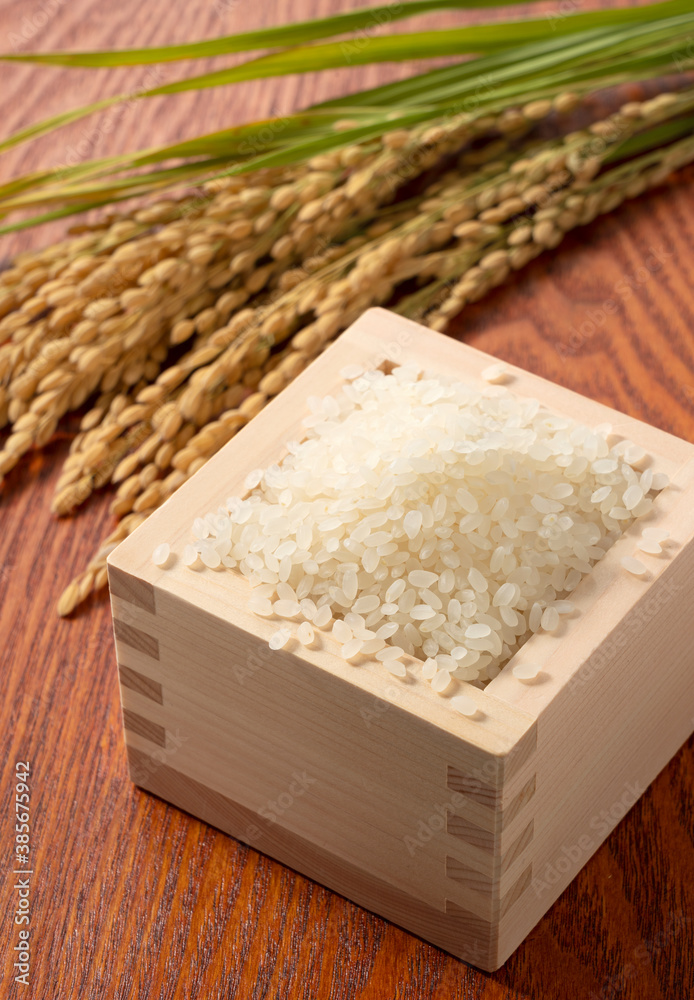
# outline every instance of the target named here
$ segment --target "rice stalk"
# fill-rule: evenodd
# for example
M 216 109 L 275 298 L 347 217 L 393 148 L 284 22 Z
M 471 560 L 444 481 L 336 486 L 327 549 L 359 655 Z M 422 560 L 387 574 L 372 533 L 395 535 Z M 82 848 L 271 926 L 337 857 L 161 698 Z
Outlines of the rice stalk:
M 12 426 L 0 452 L 0 478 L 53 435 L 61 417 L 92 399 L 57 483 L 52 509 L 59 515 L 71 513 L 101 486 L 116 487 L 111 509 L 120 522 L 60 600 L 59 612 L 66 615 L 106 581 L 106 555 L 248 422 L 367 307 L 384 303 L 437 329 L 547 249 L 557 247 L 566 233 L 664 180 L 674 170 L 694 159 L 694 143 L 686 116 L 694 106 L 694 88 L 624 105 L 618 112 L 579 131 L 542 141 L 532 137 L 534 123 L 574 108 L 579 98 L 571 92 L 485 115 L 454 115 L 445 120 L 391 131 L 380 140 L 318 154 L 301 170 L 291 167 L 264 169 L 246 178 L 222 177 L 177 200 L 170 198 L 81 227 L 55 248 L 20 255 L 0 278 L 0 418 Z M 424 176 L 430 179 L 402 200 L 401 192 Z

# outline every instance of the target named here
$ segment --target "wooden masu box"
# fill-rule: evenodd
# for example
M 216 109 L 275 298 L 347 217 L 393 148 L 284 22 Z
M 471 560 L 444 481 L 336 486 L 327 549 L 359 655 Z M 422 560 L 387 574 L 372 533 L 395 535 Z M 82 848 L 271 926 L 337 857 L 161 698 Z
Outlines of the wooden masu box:
M 462 716 L 424 682 L 414 660 L 406 682 L 391 677 L 380 664 L 352 665 L 341 660 L 331 635 L 322 635 L 317 648 L 305 649 L 295 642 L 275 653 L 267 645 L 279 622 L 257 618 L 247 610 L 249 584 L 233 571 L 191 571 L 179 561 L 194 519 L 243 491 L 247 472 L 279 461 L 284 441 L 300 437 L 307 396 L 337 392 L 346 364 L 409 363 L 474 382 L 494 358 L 380 309 L 369 310 L 109 557 L 109 576 L 125 735 L 132 780 L 149 791 L 472 964 L 490 971 L 503 964 L 690 734 L 694 724 L 694 446 L 510 365 L 509 389 L 590 426 L 611 423 L 615 433 L 645 447 L 655 468 L 672 478 L 648 517 L 633 525 L 573 593 L 578 610 L 555 634 L 537 633 L 484 691 L 461 683 L 480 709 L 474 718 Z M 649 575 L 638 579 L 620 567 L 646 524 L 663 526 L 672 536 L 662 556 L 641 556 Z M 511 667 L 522 658 L 542 664 L 542 672 L 532 684 L 514 678 Z M 180 555 L 169 569 L 153 565 L 152 550 L 164 540 Z

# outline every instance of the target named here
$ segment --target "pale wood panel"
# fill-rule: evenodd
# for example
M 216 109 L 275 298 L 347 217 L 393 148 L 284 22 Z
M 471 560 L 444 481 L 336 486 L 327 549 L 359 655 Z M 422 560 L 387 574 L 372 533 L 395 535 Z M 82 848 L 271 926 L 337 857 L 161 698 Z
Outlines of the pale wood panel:
M 123 706 L 147 711 L 153 727 L 189 726 L 190 738 L 177 755 L 176 768 L 191 780 L 258 814 L 285 795 L 292 805 L 276 819 L 278 825 L 435 908 L 459 907 L 491 923 L 490 966 L 508 957 L 576 871 L 574 864 L 548 893 L 531 892 L 544 859 L 559 850 L 586 810 L 609 804 L 628 760 L 639 781 L 659 770 L 692 729 L 682 695 L 685 648 L 693 634 L 662 645 L 669 688 L 661 687 L 655 712 L 647 688 L 655 640 L 663 636 L 644 622 L 642 606 L 672 588 L 669 577 L 691 574 L 694 557 L 694 448 L 689 444 L 518 369 L 509 368 L 509 388 L 520 395 L 537 397 L 548 409 L 592 425 L 604 424 L 650 450 L 652 467 L 673 476 L 673 484 L 648 520 L 670 528 L 677 541 L 644 582 L 625 573 L 619 564 L 640 529 L 632 526 L 577 590 L 578 613 L 559 636 L 534 636 L 517 656 L 543 658 L 539 681 L 527 686 L 512 677 L 513 662 L 482 692 L 464 683 L 482 711 L 478 720 L 460 720 L 416 675 L 403 685 L 375 663 L 359 668 L 344 663 L 331 636 L 322 636 L 317 649 L 268 652 L 266 644 L 276 625 L 247 612 L 248 586 L 237 573 L 191 571 L 177 563 L 165 572 L 152 565 L 150 553 L 164 539 L 178 552 L 188 539 L 192 517 L 217 508 L 229 494 L 241 493 L 248 471 L 280 459 L 283 441 L 300 436 L 306 396 L 337 391 L 346 362 L 372 367 L 403 362 L 477 381 L 491 358 L 382 310 L 370 310 L 109 558 L 118 583 L 112 598 L 116 634 L 121 643 L 161 660 L 165 667 L 164 706 L 148 705 L 145 695 L 123 688 Z M 632 642 L 628 659 L 604 672 L 610 682 L 580 688 L 580 697 L 570 700 L 593 649 L 615 642 L 615 634 Z M 666 709 L 677 718 L 664 740 L 652 739 Z M 286 793 L 297 770 L 311 778 L 299 797 Z M 385 708 L 365 730 L 363 713 L 377 698 Z M 485 778 L 470 798 L 457 791 L 472 779 Z M 126 728 L 146 737 L 140 715 L 130 724 Z M 684 605 L 670 603 L 668 630 Z M 459 796 L 459 807 L 446 806 L 443 792 Z M 635 717 L 642 718 L 644 729 L 632 729 Z

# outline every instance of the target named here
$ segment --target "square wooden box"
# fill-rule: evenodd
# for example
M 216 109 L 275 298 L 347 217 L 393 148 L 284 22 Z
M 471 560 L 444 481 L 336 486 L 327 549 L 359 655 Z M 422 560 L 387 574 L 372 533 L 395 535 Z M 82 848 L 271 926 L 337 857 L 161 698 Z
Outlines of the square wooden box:
M 278 622 L 258 619 L 247 610 L 248 584 L 234 572 L 154 567 L 151 552 L 165 539 L 178 554 L 189 539 L 192 519 L 240 493 L 249 470 L 279 461 L 284 440 L 300 437 L 307 395 L 336 392 L 344 365 L 411 362 L 474 382 L 493 358 L 378 308 L 366 313 L 109 557 L 109 574 L 125 733 L 132 777 L 137 784 L 476 966 L 493 971 L 506 960 L 693 730 L 694 446 L 510 365 L 510 389 L 588 425 L 610 422 L 615 432 L 642 445 L 672 481 L 646 522 L 668 528 L 673 540 L 662 557 L 643 556 L 650 574 L 638 579 L 620 568 L 621 556 L 632 554 L 643 523 L 633 525 L 573 594 L 579 611 L 556 634 L 537 633 L 518 654 L 544 665 L 537 682 L 521 683 L 507 666 L 484 691 L 460 685 L 478 704 L 478 716 L 465 718 L 432 691 L 414 668 L 405 682 L 390 677 L 380 665 L 351 666 L 340 659 L 331 636 L 322 636 L 320 648 L 270 651 L 267 643 Z

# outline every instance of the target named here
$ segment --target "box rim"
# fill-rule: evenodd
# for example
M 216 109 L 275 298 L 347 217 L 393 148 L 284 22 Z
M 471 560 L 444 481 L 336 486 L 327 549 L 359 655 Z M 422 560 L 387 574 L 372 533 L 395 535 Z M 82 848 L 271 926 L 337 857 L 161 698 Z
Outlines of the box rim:
M 338 372 L 357 357 L 375 367 L 385 359 L 398 363 L 412 361 L 434 372 L 438 369 L 428 361 L 437 351 L 427 351 L 427 343 L 445 353 L 463 381 L 473 381 L 487 365 L 499 359 L 384 310 L 369 309 L 245 427 L 108 556 L 108 568 L 133 573 L 127 558 L 145 543 L 157 526 L 166 524 L 174 510 L 183 508 L 190 494 L 204 477 L 211 478 L 215 470 L 236 462 L 241 470 L 236 477 L 241 482 L 257 462 L 253 447 L 247 446 L 298 400 L 305 404 L 304 387 L 320 372 L 325 378 L 325 392 L 332 392 L 342 381 Z M 656 466 L 676 478 L 686 465 L 694 463 L 694 445 L 513 365 L 504 363 L 513 382 L 509 387 L 519 395 L 536 397 L 552 412 L 564 414 L 589 425 L 608 421 L 625 430 L 631 439 L 643 444 L 643 438 L 657 441 L 663 452 L 649 448 Z M 530 657 L 537 635 L 530 638 L 483 691 L 462 681 L 457 688 L 472 696 L 482 708 L 487 697 L 525 715 L 529 724 L 554 695 L 547 694 L 532 708 L 519 706 L 508 700 L 498 679 L 510 675 L 517 656 Z M 140 562 L 141 577 L 154 588 L 191 601 L 200 594 L 183 595 L 176 584 L 178 578 L 169 570 L 157 569 L 149 559 Z M 630 528 L 571 594 L 580 598 L 579 590 L 588 590 L 598 569 L 601 575 L 614 574 L 622 543 L 633 540 Z M 466 739 L 469 726 L 483 728 L 446 706 L 449 724 L 443 726 Z M 622 594 L 625 587 L 634 588 L 634 579 L 623 572 L 610 582 Z M 232 584 L 225 614 L 219 613 L 219 618 L 238 626 L 238 615 L 228 616 L 233 609 Z M 550 405 L 543 399 L 542 390 L 567 402 L 567 406 Z M 206 506 L 208 510 L 218 505 L 230 492 L 219 490 Z M 427 699 L 439 709 L 449 699 L 428 691 Z M 263 636 L 266 624 L 251 615 L 254 634 Z M 246 584 L 239 573 L 224 574 L 226 580 Z M 577 407 L 585 407 L 594 420 L 575 416 Z M 327 641 L 329 657 L 342 663 L 341 658 L 330 650 L 331 636 L 321 635 Z M 296 426 L 306 413 L 304 404 L 296 408 Z M 359 684 L 359 667 L 353 667 L 352 682 Z M 276 456 L 291 433 L 282 433 Z M 381 672 L 388 684 L 395 681 L 383 668 Z M 419 663 L 414 657 L 406 657 L 404 663 Z M 381 327 L 375 333 L 372 327 L 375 319 Z M 145 551 L 152 551 L 155 545 L 144 545 Z M 569 683 L 572 676 L 565 676 L 562 683 Z M 193 514 L 185 526 L 192 525 Z M 466 733 L 460 732 L 461 722 Z M 660 568 L 663 573 L 667 561 Z

